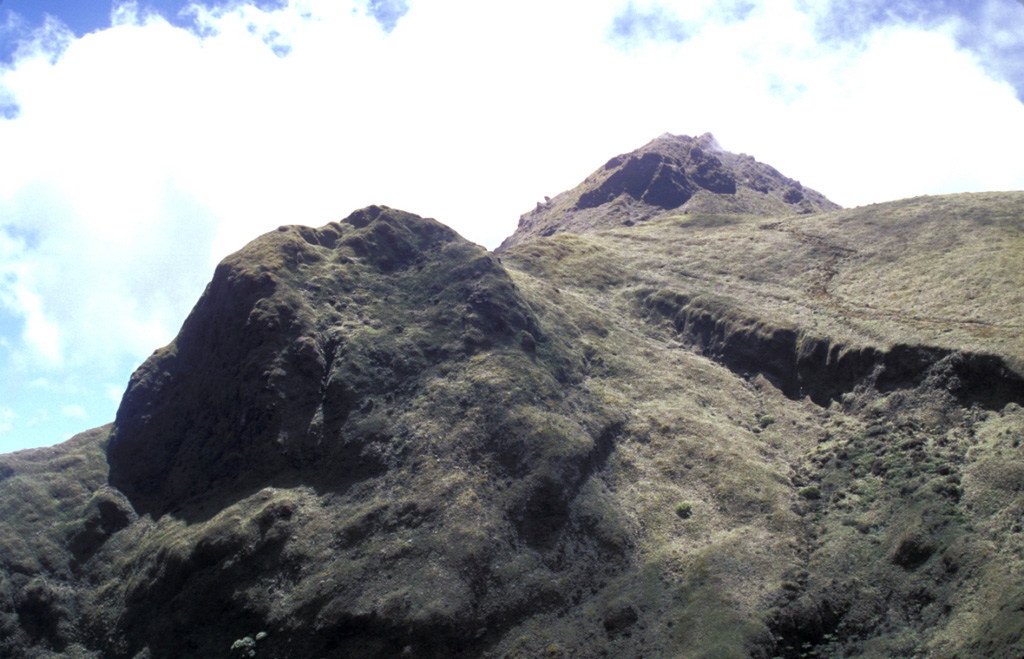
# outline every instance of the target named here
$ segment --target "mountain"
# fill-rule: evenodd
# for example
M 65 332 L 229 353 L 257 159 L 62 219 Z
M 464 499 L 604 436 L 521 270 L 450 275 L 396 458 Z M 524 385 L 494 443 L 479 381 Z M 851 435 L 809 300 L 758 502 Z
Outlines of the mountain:
M 750 214 L 778 216 L 840 209 L 838 205 L 746 154 L 737 155 L 723 150 L 709 132 L 699 137 L 663 135 L 637 150 L 614 157 L 577 187 L 538 204 L 535 209 L 521 216 L 517 231 L 501 244 L 499 252 L 536 237 L 547 237 L 559 232 L 574 232 L 633 225 L 669 211 L 678 214 Z
M 724 153 L 705 137 L 664 137 L 606 164 L 580 185 L 525 215 L 516 233 L 491 254 L 434 220 L 375 205 L 320 228 L 283 226 L 225 259 L 173 342 L 155 352 L 132 376 L 114 422 L 53 447 L 0 456 L 0 656 L 150 659 L 172 657 L 1008 657 L 1024 653 L 1024 267 L 1024 192 L 925 197 L 845 210 L 749 157 Z

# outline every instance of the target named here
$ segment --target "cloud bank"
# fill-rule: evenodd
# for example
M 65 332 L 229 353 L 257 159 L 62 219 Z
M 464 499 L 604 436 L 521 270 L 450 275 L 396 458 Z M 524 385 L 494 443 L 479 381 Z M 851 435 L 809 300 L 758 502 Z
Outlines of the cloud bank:
M 24 36 L 0 73 L 0 369 L 0 451 L 58 441 L 71 432 L 109 421 L 133 366 L 172 338 L 220 259 L 261 233 L 289 223 L 320 225 L 368 204 L 384 204 L 440 219 L 474 241 L 494 248 L 538 199 L 575 185 L 610 156 L 635 148 L 663 132 L 698 134 L 711 130 L 726 149 L 750 153 L 845 206 L 948 191 L 1024 188 L 1024 108 L 1019 99 L 1021 83 L 1003 61 L 1021 45 L 1007 26 L 1024 25 L 1024 9 L 1012 2 L 952 3 L 918 16 L 911 5 L 781 0 L 766 2 L 520 2 L 513 5 L 452 0 L 291 0 L 286 4 L 192 6 L 169 20 L 151 8 L 130 3 L 115 7 L 108 28 L 76 38 L 56 19 Z

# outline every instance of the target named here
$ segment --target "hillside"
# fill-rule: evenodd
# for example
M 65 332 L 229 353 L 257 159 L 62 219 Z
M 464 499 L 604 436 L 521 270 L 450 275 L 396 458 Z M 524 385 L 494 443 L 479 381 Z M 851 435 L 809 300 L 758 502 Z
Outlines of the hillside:
M 573 189 L 530 212 L 496 253 L 489 253 L 432 219 L 374 206 L 318 229 L 283 226 L 224 260 L 174 342 L 154 353 L 133 375 L 113 424 L 84 433 L 58 446 L 0 456 L 0 657 L 245 657 L 1008 657 L 1024 652 L 1024 192 L 925 197 L 845 210 L 756 160 L 713 149 L 713 139 L 664 136 L 633 153 L 617 156 Z

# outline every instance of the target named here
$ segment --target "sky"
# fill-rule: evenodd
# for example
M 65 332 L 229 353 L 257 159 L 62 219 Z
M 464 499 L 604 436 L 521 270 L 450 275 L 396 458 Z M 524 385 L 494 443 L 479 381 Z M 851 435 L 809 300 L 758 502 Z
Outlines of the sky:
M 131 373 L 152 351 L 172 340 L 221 259 L 279 224 L 324 225 L 368 204 L 382 204 L 439 219 L 473 241 L 493 249 L 538 200 L 573 187 L 612 156 L 638 148 L 662 133 L 697 135 L 711 131 L 726 150 L 751 155 L 847 207 L 946 192 L 1024 189 L 1024 4 L 1015 0 L 519 0 L 513 3 L 472 0 L 262 0 L 255 2 L 0 0 L 0 453 L 61 442 L 76 433 L 112 420 Z

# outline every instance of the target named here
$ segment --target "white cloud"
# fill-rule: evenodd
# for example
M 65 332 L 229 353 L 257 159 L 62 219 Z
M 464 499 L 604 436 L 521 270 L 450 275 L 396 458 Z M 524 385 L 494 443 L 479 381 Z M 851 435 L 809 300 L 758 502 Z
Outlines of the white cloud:
M 61 408 L 61 414 L 65 417 L 77 419 L 85 419 L 87 416 L 85 409 L 81 405 L 73 404 L 65 405 Z
M 1024 187 L 1024 168 L 1012 164 L 1007 155 L 1024 149 L 1024 110 L 1010 86 L 982 76 L 973 58 L 956 49 L 946 35 L 905 29 L 891 29 L 877 32 L 860 58 L 839 70 L 832 80 L 817 80 L 813 92 L 804 95 L 789 106 L 790 122 L 803 141 L 790 152 L 768 160 L 784 171 L 815 160 L 814 150 L 827 152 L 827 166 L 814 173 L 814 185 L 842 204 L 855 205 L 920 194 L 997 189 L 1018 189 Z
M 15 240 L 0 230 L 0 304 L 24 322 L 24 334 L 25 344 L 33 356 L 47 366 L 57 366 L 61 365 L 60 334 L 58 326 L 46 316 L 43 307 L 41 296 L 36 288 L 32 269 L 25 261 L 26 249 L 22 241 Z
M 687 39 L 634 40 L 627 49 L 608 34 L 621 1 L 485 3 L 466 0 L 413 0 L 390 34 L 383 31 L 361 2 L 294 0 L 281 11 L 193 9 L 201 37 L 123 4 L 115 10 L 112 28 L 72 41 L 57 24 L 22 51 L 16 66 L 0 71 L 0 92 L 16 99 L 21 115 L 0 125 L 0 305 L 23 321 L 21 337 L 4 337 L 26 382 L 39 377 L 85 383 L 125 381 L 130 367 L 172 338 L 222 256 L 285 222 L 319 225 L 374 202 L 436 217 L 478 242 L 495 247 L 536 200 L 574 185 L 611 156 L 637 147 L 663 132 L 697 134 L 712 130 L 727 149 L 749 153 L 847 205 L 957 189 L 1024 188 L 1024 167 L 1008 157 L 1024 148 L 1024 114 L 1010 87 L 988 77 L 976 57 L 958 47 L 952 27 L 923 30 L 896 23 L 850 42 L 820 40 L 810 2 L 772 0 L 738 11 L 745 3 L 636 2 L 637 11 L 681 17 Z M 96 395 L 109 404 L 107 387 Z
M 0 434 L 5 434 L 11 431 L 14 426 L 14 422 L 18 415 L 15 411 L 9 408 L 0 408 Z

